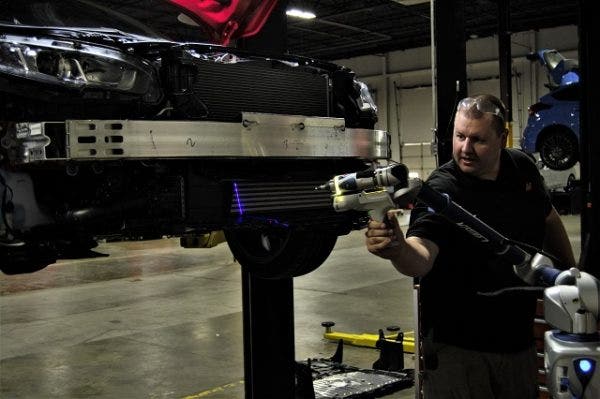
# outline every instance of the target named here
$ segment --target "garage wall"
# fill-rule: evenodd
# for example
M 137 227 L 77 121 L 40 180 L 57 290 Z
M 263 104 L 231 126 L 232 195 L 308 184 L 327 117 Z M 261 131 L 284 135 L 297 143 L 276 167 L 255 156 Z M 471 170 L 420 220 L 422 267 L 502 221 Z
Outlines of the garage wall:
M 389 131 L 392 137 L 392 152 L 394 160 L 405 163 L 411 171 L 424 178 L 437 166 L 433 152 L 434 105 L 432 99 L 431 56 L 431 47 L 425 47 L 403 51 L 339 60 L 335 61 L 354 70 L 359 78 L 367 83 L 372 90 L 379 110 L 379 121 L 376 128 Z M 512 91 L 513 101 L 512 145 L 518 148 L 521 134 L 527 120 L 527 107 L 548 91 L 544 85 L 547 81 L 545 72 L 537 62 L 533 63 L 524 57 L 529 53 L 540 48 L 553 48 L 562 53 L 565 57 L 577 59 L 578 38 L 576 25 L 551 29 L 516 33 L 511 36 L 513 63 Z M 486 92 L 500 96 L 497 37 L 474 39 L 467 41 L 467 60 L 468 94 Z

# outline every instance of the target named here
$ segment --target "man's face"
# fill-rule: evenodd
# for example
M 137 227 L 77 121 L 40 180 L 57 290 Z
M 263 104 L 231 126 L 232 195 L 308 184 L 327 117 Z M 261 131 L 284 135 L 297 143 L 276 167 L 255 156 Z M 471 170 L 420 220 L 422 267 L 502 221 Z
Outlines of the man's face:
M 453 137 L 453 158 L 456 163 L 463 172 L 482 179 L 489 179 L 494 180 L 497 176 L 500 163 L 500 155 L 501 149 L 506 145 L 506 133 L 499 135 L 492 128 L 493 115 L 484 113 L 482 117 L 478 119 L 472 119 L 467 117 L 463 112 L 458 112 L 455 118 Z

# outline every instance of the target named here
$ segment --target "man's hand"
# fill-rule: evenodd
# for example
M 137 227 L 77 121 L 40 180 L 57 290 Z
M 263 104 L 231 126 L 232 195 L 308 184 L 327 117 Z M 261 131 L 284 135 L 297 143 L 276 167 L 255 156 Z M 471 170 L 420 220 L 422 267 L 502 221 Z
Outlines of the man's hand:
M 439 252 L 438 246 L 430 240 L 414 236 L 406 239 L 400 226 L 397 216 L 398 211 L 390 210 L 387 214 L 387 223 L 371 220 L 365 233 L 366 239 L 366 244 L 368 251 L 382 258 L 391 260 L 394 267 L 403 274 L 413 277 L 423 276 L 430 271 Z
M 397 216 L 399 210 L 392 210 L 387 212 L 387 223 L 371 220 L 369 222 L 365 233 L 366 239 L 366 243 L 368 251 L 385 259 L 392 259 L 399 254 L 399 250 L 401 245 L 405 244 L 404 235 L 400 227 Z

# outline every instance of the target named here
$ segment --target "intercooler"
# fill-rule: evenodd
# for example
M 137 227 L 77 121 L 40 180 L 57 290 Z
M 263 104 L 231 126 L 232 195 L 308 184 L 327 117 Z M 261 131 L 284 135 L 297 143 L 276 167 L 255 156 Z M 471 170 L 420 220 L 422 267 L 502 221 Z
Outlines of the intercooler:
M 273 61 L 256 61 L 252 60 L 228 64 L 222 64 L 211 62 L 197 62 L 193 89 L 195 101 L 201 103 L 208 119 L 218 121 L 241 121 L 241 112 L 253 112 L 279 114 L 321 116 L 329 116 L 329 82 L 326 76 Z
M 328 191 L 315 190 L 315 187 L 323 183 L 320 181 L 306 181 L 304 182 L 234 182 L 233 187 L 233 196 L 231 210 L 232 214 L 252 214 L 269 212 L 276 213 L 293 210 L 309 210 L 320 209 L 324 210 L 333 209 L 332 204 L 331 195 Z
M 331 193 L 321 190 L 315 190 L 316 186 L 321 185 L 323 181 L 283 182 L 242 182 L 233 183 L 232 203 L 230 212 L 234 222 L 229 228 L 243 227 L 248 228 L 257 228 L 266 227 L 270 228 L 294 226 L 295 228 L 325 230 L 335 231 L 339 235 L 346 234 L 353 228 L 358 228 L 366 223 L 366 214 L 360 215 L 353 211 L 345 212 L 336 212 L 333 207 Z

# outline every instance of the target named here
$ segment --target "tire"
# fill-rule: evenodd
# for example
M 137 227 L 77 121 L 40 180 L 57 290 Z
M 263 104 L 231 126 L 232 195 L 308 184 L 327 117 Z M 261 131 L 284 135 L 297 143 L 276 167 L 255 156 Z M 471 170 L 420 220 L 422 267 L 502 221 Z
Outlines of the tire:
M 577 139 L 573 133 L 567 129 L 556 128 L 548 131 L 539 138 L 537 145 L 542 163 L 549 168 L 555 170 L 565 170 L 570 168 L 578 162 L 578 154 L 579 152 Z
M 282 229 L 266 231 L 261 231 L 245 229 L 225 230 L 228 245 L 235 258 L 244 269 L 260 277 L 273 279 L 295 277 L 309 273 L 319 267 L 327 258 L 333 249 L 337 240 L 336 232 L 329 231 L 300 231 L 292 229 Z
M 57 261 L 57 256 L 56 252 L 46 245 L 37 243 L 32 245 L 27 244 L 16 246 L 10 246 L 5 243 L 0 251 L 0 271 L 7 275 L 13 275 L 29 273 L 33 273 L 43 269 Z

